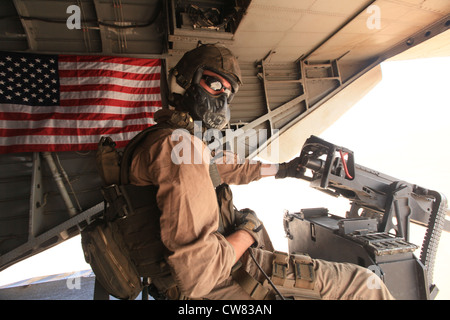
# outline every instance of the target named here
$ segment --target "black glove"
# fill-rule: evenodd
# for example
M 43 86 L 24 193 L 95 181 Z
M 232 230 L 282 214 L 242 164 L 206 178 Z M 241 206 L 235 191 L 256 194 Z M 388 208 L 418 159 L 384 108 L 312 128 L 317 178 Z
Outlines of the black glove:
M 235 219 L 236 226 L 235 230 L 244 230 L 251 234 L 255 241 L 255 243 L 251 246 L 258 247 L 262 242 L 263 233 L 261 231 L 263 227 L 261 221 L 257 218 L 256 214 L 253 210 L 249 209 L 243 209 L 235 212 L 236 216 L 236 221 Z
M 286 162 L 279 164 L 279 168 L 278 171 L 275 176 L 276 179 L 280 179 L 288 177 L 299 178 L 303 177 L 303 171 L 304 171 L 301 167 L 301 161 L 300 157 L 297 157 L 290 161 L 291 162 Z

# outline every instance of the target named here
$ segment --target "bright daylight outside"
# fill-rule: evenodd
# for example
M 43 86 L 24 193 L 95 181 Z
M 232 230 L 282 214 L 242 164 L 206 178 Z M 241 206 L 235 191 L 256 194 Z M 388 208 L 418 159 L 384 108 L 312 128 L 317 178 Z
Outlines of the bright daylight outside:
M 90 1 L 92 12 L 101 11 L 96 6 L 110 6 L 111 12 L 113 12 L 116 20 L 110 24 L 108 19 L 102 19 L 96 16 L 95 19 L 85 19 L 85 14 L 91 13 L 80 7 L 82 4 L 89 1 L 77 1 L 78 5 L 70 5 L 65 13 L 68 20 L 37 17 L 25 17 L 22 11 L 29 6 L 30 1 L 9 1 L 7 5 L 0 8 L 5 8 L 11 11 L 11 14 L 0 17 L 0 23 L 7 19 L 17 19 L 18 30 L 10 34 L 14 34 L 15 39 L 11 40 L 11 35 L 7 32 L 5 33 L 0 28 L 0 41 L 8 37 L 8 41 L 25 41 L 26 45 L 33 44 L 35 48 L 28 48 L 27 50 L 6 47 L 8 50 L 4 50 L 0 42 L 0 53 L 12 52 L 15 60 L 21 54 L 58 56 L 58 74 L 56 73 L 56 59 L 48 58 L 55 64 L 55 69 L 52 69 L 56 79 L 53 79 L 55 86 L 53 93 L 56 95 L 46 102 L 43 102 L 42 97 L 37 105 L 32 104 L 37 101 L 35 92 L 31 93 L 29 88 L 20 89 L 14 94 L 20 96 L 23 93 L 22 100 L 16 100 L 12 92 L 14 83 L 19 88 L 23 85 L 18 81 L 29 80 L 25 75 L 28 72 L 28 66 L 20 66 L 20 70 L 12 72 L 14 62 L 0 61 L 0 66 L 3 66 L 5 72 L 0 72 L 3 78 L 0 83 L 0 96 L 9 101 L 0 101 L 4 109 L 9 111 L 1 111 L 9 114 L 6 117 L 18 117 L 13 119 L 14 125 L 18 123 L 21 129 L 38 132 L 29 129 L 41 121 L 30 121 L 37 118 L 27 118 L 29 121 L 24 121 L 22 114 L 40 113 L 34 110 L 43 107 L 46 115 L 51 114 L 50 119 L 44 119 L 42 123 L 46 123 L 49 120 L 52 134 L 36 134 L 41 140 L 37 145 L 35 137 L 32 137 L 29 143 L 17 143 L 19 146 L 30 145 L 37 148 L 46 148 L 54 143 L 48 141 L 50 136 L 56 136 L 58 147 L 63 149 L 45 150 L 7 149 L 14 143 L 5 143 L 6 150 L 4 153 L 35 152 L 32 164 L 30 161 L 29 166 L 33 166 L 33 179 L 32 181 L 30 202 L 28 203 L 28 192 L 25 197 L 24 203 L 32 207 L 24 210 L 21 214 L 24 217 L 1 217 L 2 221 L 19 219 L 25 220 L 25 217 L 30 211 L 30 225 L 27 221 L 28 234 L 22 231 L 23 235 L 14 234 L 15 231 L 6 230 L 7 234 L 4 238 L 24 237 L 25 241 L 32 243 L 27 251 L 15 256 L 16 260 L 24 257 L 26 254 L 37 252 L 32 250 L 47 248 L 57 242 L 52 242 L 45 247 L 43 243 L 34 244 L 29 240 L 29 234 L 34 233 L 33 216 L 37 210 L 32 206 L 41 207 L 41 201 L 34 201 L 36 190 L 41 188 L 40 183 L 35 183 L 35 176 L 41 178 L 40 162 L 36 161 L 39 158 L 38 152 L 50 154 L 50 152 L 77 151 L 89 144 L 92 151 L 100 145 L 96 136 L 104 135 L 104 132 L 112 133 L 123 136 L 120 141 L 116 138 L 117 148 L 124 147 L 136 133 L 155 123 L 162 117 L 167 117 L 165 121 L 175 128 L 175 122 L 178 129 L 180 124 L 187 124 L 183 128 L 187 137 L 193 139 L 191 134 L 186 129 L 192 120 L 191 115 L 200 119 L 211 129 L 221 132 L 228 122 L 228 128 L 235 127 L 249 129 L 243 135 L 254 128 L 261 128 L 270 123 L 266 128 L 273 129 L 273 132 L 295 132 L 295 138 L 297 138 L 297 133 L 311 130 L 313 127 L 303 126 L 299 131 L 289 130 L 297 124 L 305 124 L 304 120 L 307 116 L 315 128 L 319 128 L 317 119 L 314 123 L 311 114 L 320 115 L 321 124 L 326 127 L 328 119 L 325 115 L 327 112 L 333 113 L 333 115 L 348 108 L 344 104 L 341 109 L 337 107 L 329 107 L 332 103 L 321 109 L 319 108 L 327 104 L 322 102 L 330 102 L 336 96 L 342 93 L 354 83 L 353 81 L 364 78 L 368 73 L 371 77 L 373 74 L 370 72 L 379 70 L 371 67 L 380 61 L 402 51 L 401 58 L 391 58 L 381 63 L 382 80 L 352 107 L 330 126 L 319 134 L 319 138 L 337 146 L 340 146 L 353 151 L 355 163 L 373 171 L 371 173 L 375 176 L 381 173 L 396 179 L 395 182 L 401 181 L 420 187 L 408 194 L 411 198 L 420 198 L 424 202 L 432 202 L 430 194 L 435 194 L 434 191 L 450 198 L 450 118 L 449 79 L 450 74 L 450 56 L 448 56 L 448 43 L 444 54 L 439 54 L 439 50 L 429 50 L 435 54 L 432 56 L 416 55 L 413 60 L 404 55 L 406 47 L 414 44 L 415 39 L 421 40 L 416 42 L 413 49 L 425 43 L 424 39 L 432 38 L 437 35 L 435 39 L 444 34 L 448 37 L 450 29 L 440 35 L 440 31 L 448 29 L 450 21 L 448 20 L 448 7 L 446 3 L 438 0 L 380 0 L 380 1 L 359 1 L 358 5 L 351 1 L 302 0 L 302 2 L 278 1 L 273 2 L 261 0 L 260 1 L 234 1 L 233 15 L 225 16 L 231 20 L 218 25 L 211 25 L 214 21 L 206 19 L 205 12 L 209 14 L 217 14 L 218 9 L 207 8 L 209 11 L 203 11 L 196 5 L 182 7 L 180 3 L 190 3 L 191 1 L 170 1 L 171 5 L 166 4 L 166 1 L 153 1 L 145 4 L 127 3 L 123 6 L 122 1 L 112 1 L 113 5 L 104 1 L 98 4 L 98 1 Z M 316 290 L 318 286 L 316 280 L 320 278 L 313 279 L 313 266 L 315 266 L 317 274 L 324 271 L 320 267 L 320 263 L 315 261 L 315 265 L 310 261 L 309 264 L 299 260 L 289 246 L 289 232 L 287 225 L 289 224 L 283 219 L 291 213 L 299 213 L 302 209 L 325 208 L 333 215 L 345 217 L 350 214 L 351 204 L 347 198 L 332 196 L 311 187 L 305 179 L 283 178 L 283 179 L 275 179 L 274 177 L 264 178 L 247 185 L 231 186 L 233 192 L 234 204 L 238 210 L 246 208 L 254 210 L 258 217 L 264 224 L 277 251 L 290 252 L 290 258 L 285 258 L 297 267 L 289 270 L 295 270 L 295 289 L 304 288 L 296 285 L 305 280 L 300 276 L 300 268 L 308 265 L 311 278 L 309 284 L 315 285 Z M 0 289 L 13 287 L 20 282 L 20 285 L 26 285 L 49 279 L 65 279 L 72 274 L 83 274 L 83 276 L 92 276 L 91 267 L 85 260 L 81 244 L 81 236 L 76 236 L 36 255 L 14 264 L 0 273 Z M 174 199 L 184 198 L 194 203 L 193 199 L 202 205 L 194 208 L 183 203 L 175 211 L 172 207 L 175 207 L 171 201 L 169 210 L 175 217 L 178 213 L 184 213 L 183 209 L 190 208 L 192 215 L 184 214 L 183 221 L 192 220 L 192 226 L 189 223 L 184 224 L 197 232 L 194 237 L 183 243 L 183 246 L 176 247 L 178 244 L 175 240 L 176 248 L 170 252 L 175 253 L 178 250 L 182 251 L 193 243 L 203 246 L 207 241 L 204 240 L 203 234 L 216 237 L 213 242 L 214 248 L 219 248 L 221 268 L 214 268 L 211 274 L 218 270 L 230 278 L 229 268 L 224 268 L 223 265 L 233 265 L 235 261 L 228 258 L 240 252 L 228 237 L 230 234 L 226 234 L 225 238 L 217 232 L 204 232 L 206 226 L 215 226 L 215 224 L 203 222 L 202 218 L 198 218 L 200 212 L 209 219 L 212 217 L 217 218 L 208 214 L 216 207 L 217 201 L 213 188 L 208 190 L 213 197 L 207 197 L 211 204 L 210 208 L 196 198 L 200 192 L 193 196 L 185 196 L 187 193 L 185 190 L 188 189 L 193 195 L 195 192 L 189 179 L 189 188 L 180 188 L 181 192 L 175 196 L 167 196 L 162 198 L 168 201 Z M 436 297 L 437 300 L 450 300 L 450 277 L 447 275 L 447 270 L 450 268 L 450 210 L 447 210 L 445 220 L 434 266 L 433 282 L 439 291 Z M 386 214 L 383 210 L 387 208 L 388 200 L 383 200 L 383 204 L 375 208 L 369 204 L 363 208 L 369 213 L 377 216 L 366 224 L 372 224 L 368 229 L 353 229 L 348 233 L 345 231 L 340 234 L 346 241 L 354 235 L 371 233 L 383 233 L 390 240 L 395 237 L 393 233 L 387 233 L 388 228 L 380 231 L 382 223 L 390 224 L 392 222 L 400 229 L 404 226 L 403 221 L 409 221 L 408 215 L 400 217 L 405 220 L 398 222 L 396 219 L 401 215 L 396 207 Z M 208 67 L 205 62 L 205 65 L 196 65 L 192 74 L 183 74 L 183 68 L 189 68 L 189 63 L 183 64 L 177 69 L 181 62 L 187 55 L 188 47 L 196 42 L 198 48 L 211 46 L 215 47 L 214 52 L 220 52 L 222 63 L 226 59 L 234 59 L 234 70 L 228 70 L 222 65 L 223 71 L 219 68 Z M 64 41 L 72 47 L 73 52 L 65 53 L 56 52 L 57 49 L 47 50 L 46 45 L 53 40 L 44 39 L 45 41 L 40 43 L 38 31 L 41 31 L 33 23 L 61 23 L 62 28 L 73 31 L 70 36 L 82 31 L 82 46 L 77 47 L 75 39 L 72 44 L 67 38 L 61 37 L 59 41 Z M 406 252 L 408 256 L 408 278 L 399 277 L 389 284 L 394 285 L 388 289 L 393 291 L 398 283 L 400 288 L 405 283 L 415 284 L 411 290 L 398 289 L 397 291 L 402 295 L 404 292 L 426 296 L 428 299 L 429 290 L 424 284 L 429 278 L 428 270 L 426 270 L 426 263 L 418 263 L 414 257 L 410 259 L 413 246 L 408 247 L 409 251 L 398 251 L 402 254 Z M 364 246 L 364 257 L 369 256 L 366 242 L 364 245 L 353 239 L 347 242 L 352 242 L 355 247 L 349 246 L 340 251 L 354 254 L 351 259 L 358 259 L 358 262 L 351 262 L 366 267 L 367 270 L 355 266 L 362 274 L 366 271 L 372 275 L 377 272 L 366 266 L 370 264 L 380 270 L 382 269 L 379 265 L 383 265 L 384 262 L 374 262 L 377 258 L 371 257 L 365 260 L 355 253 L 358 250 L 344 249 Z M 249 96 L 244 96 L 250 100 L 242 100 L 238 103 L 236 102 L 239 92 L 236 94 L 235 104 L 240 106 L 241 109 L 236 108 L 234 114 L 232 109 L 233 101 L 229 109 L 229 103 L 234 96 L 240 85 L 241 66 L 246 65 L 243 77 L 252 78 L 256 83 Z M 418 247 L 413 253 L 418 258 L 421 254 L 422 245 L 426 248 L 429 242 L 423 240 L 426 239 L 426 226 L 410 223 L 410 228 L 406 232 L 410 236 L 409 241 Z M 160 180 L 150 180 L 150 166 L 159 162 L 148 156 L 152 147 L 156 144 L 151 145 L 142 158 L 147 157 L 144 161 L 139 157 L 143 169 L 137 176 L 143 175 L 143 184 L 157 184 L 159 188 L 162 184 Z M 201 44 L 199 36 L 195 32 L 214 31 L 217 35 L 223 32 L 220 36 L 210 34 L 206 38 L 217 43 L 228 43 L 240 52 L 237 58 L 232 53 L 225 57 L 223 51 L 228 49 L 218 49 L 215 44 Z M 161 239 L 157 239 L 165 250 L 172 239 L 170 236 L 182 234 L 184 236 L 190 231 L 184 233 L 179 230 L 182 219 L 173 223 L 171 219 L 155 219 L 155 224 L 135 223 L 139 227 L 143 225 L 157 226 L 157 229 L 150 230 L 163 230 L 158 222 L 171 221 L 168 225 L 176 231 L 171 230 L 171 234 L 167 238 L 170 239 L 163 245 Z M 111 87 L 104 83 L 81 83 L 81 77 L 101 79 L 102 82 L 106 76 L 99 75 L 103 70 L 100 67 L 91 67 L 93 62 L 107 65 L 104 70 L 115 80 L 104 80 L 114 82 L 116 79 L 124 80 L 127 85 L 114 83 Z M 394 190 L 393 183 L 388 187 L 393 189 L 375 190 L 362 183 L 363 191 L 370 195 L 377 192 L 383 199 L 393 199 L 395 195 L 389 196 L 407 187 L 404 185 Z M 171 265 L 168 273 L 171 280 L 175 279 L 181 283 L 181 279 L 190 279 L 196 286 L 200 283 L 199 277 L 180 276 L 174 270 L 191 271 L 194 268 L 185 268 L 186 261 L 182 259 L 181 267 L 178 270 Z M 233 234 L 244 224 L 248 224 L 248 214 L 231 210 L 233 218 Z M 218 266 L 220 264 L 211 262 L 216 261 L 205 257 L 214 250 L 203 250 L 205 247 L 201 247 L 202 250 L 191 250 L 198 255 L 201 251 L 202 257 L 198 260 L 192 258 L 189 260 L 197 262 L 201 260 L 205 267 Z M 169 92 L 174 98 L 171 103 L 176 111 L 164 109 L 159 114 L 166 112 L 172 116 L 166 114 L 162 116 L 154 115 L 161 108 L 161 105 L 166 105 L 165 95 L 162 100 L 160 93 Z M 70 121 L 77 121 L 83 118 L 80 130 L 78 123 L 72 127 L 69 125 L 54 125 L 53 114 L 61 113 L 64 121 L 68 120 L 65 117 L 78 119 L 69 119 Z M 346 155 L 341 154 L 341 159 L 336 158 L 335 166 L 343 165 L 341 179 L 354 180 L 347 171 Z M 142 14 L 138 11 L 143 8 L 149 9 L 154 17 L 143 25 L 136 17 Z M 248 249 L 251 243 L 258 243 L 254 234 L 262 229 L 246 229 L 247 233 L 244 233 L 251 240 L 242 252 L 252 252 Z M 287 287 L 284 287 L 288 281 L 291 286 L 287 291 L 289 295 L 293 285 L 291 284 L 292 279 L 288 279 L 285 266 L 290 265 L 287 263 L 283 265 L 282 285 L 284 291 Z M 273 278 L 277 276 L 276 272 L 277 265 L 275 257 L 278 257 L 271 252 L 271 259 L 275 261 L 272 265 L 272 260 L 269 260 L 269 266 L 273 272 L 270 276 Z M 84 139 L 96 139 L 94 142 L 68 143 L 71 147 L 66 146 L 66 140 L 82 138 Z M 100 121 L 94 125 L 92 119 L 86 119 L 78 116 L 81 114 L 90 116 L 98 112 Z M 115 62 L 103 61 L 103 56 L 108 54 L 108 59 L 126 60 L 120 67 L 114 66 Z M 284 89 L 268 95 L 270 83 L 282 86 Z M 78 92 L 91 92 L 96 97 L 89 99 L 79 99 Z M 326 248 L 333 247 L 333 254 L 342 248 L 339 245 L 328 246 L 333 241 L 328 239 L 336 239 L 337 237 L 327 238 Z M 67 290 L 77 290 L 81 288 L 70 279 L 67 280 Z M 66 108 L 65 111 L 51 112 L 45 107 L 75 107 L 80 109 Z M 76 229 L 95 215 L 88 216 L 82 223 L 74 223 L 70 226 L 76 233 L 80 228 Z M 56 234 L 55 239 L 66 239 L 69 237 L 68 229 Z M 64 90 L 60 92 L 56 89 L 58 81 L 75 81 L 69 85 L 63 83 Z M 322 75 L 322 69 L 314 77 L 307 74 L 307 68 L 311 69 L 325 68 Z M 169 85 L 162 81 L 171 67 L 174 70 L 173 78 L 169 77 Z M 271 75 L 269 72 L 270 58 L 273 56 L 275 61 L 272 65 L 283 65 L 279 69 L 274 68 Z M 164 258 L 159 250 L 146 251 L 146 252 L 157 252 L 159 260 L 156 260 L 160 269 Z M 78 70 L 79 54 L 80 52 L 86 56 L 80 60 L 80 65 L 90 65 L 85 68 L 90 70 Z M 123 7 L 132 12 L 133 19 L 124 19 Z M 180 187 L 167 178 L 168 175 L 159 174 L 165 177 L 165 181 L 173 189 Z M 284 298 L 273 284 L 273 289 L 267 289 L 264 297 L 272 297 L 268 293 L 277 291 L 281 298 Z M 283 102 L 271 108 L 269 98 L 276 98 Z M 311 236 L 308 235 L 315 242 L 315 227 L 312 222 L 308 227 L 311 232 Z M 417 18 L 417 25 L 412 26 L 408 16 L 409 13 L 413 13 L 412 16 Z M 386 266 L 387 270 L 395 270 L 389 276 L 392 280 L 399 267 Z M 71 129 L 78 131 L 74 134 L 63 135 L 61 129 Z M 319 160 L 312 165 L 322 170 L 325 161 Z M 345 186 L 339 190 L 349 191 L 349 199 L 357 193 Z M 135 119 L 145 114 L 144 119 L 139 119 L 137 123 L 130 124 L 128 117 Z M 256 156 L 255 160 L 269 162 L 264 157 L 264 148 L 259 157 Z M 85 111 L 84 107 L 99 107 L 102 111 Z M 16 111 L 19 105 L 20 107 L 26 106 L 29 113 Z M 247 296 L 252 297 L 258 286 L 263 287 L 259 282 Z M 350 255 L 342 254 L 337 261 L 341 262 L 343 258 L 346 263 L 350 260 L 345 260 Z M 139 284 L 143 273 L 134 275 L 134 278 Z M 174 115 L 179 116 L 181 114 L 185 118 L 172 122 Z M 209 283 L 219 287 L 223 284 L 216 281 L 219 277 Z M 245 217 L 238 223 L 234 222 L 239 221 L 234 215 L 242 214 Z M 337 81 L 335 87 L 328 87 L 328 81 Z M 258 219 L 250 220 L 252 227 L 259 224 Z M 291 170 L 288 175 L 287 169 L 278 171 L 284 173 L 286 171 L 286 176 L 294 176 Z M 277 152 L 276 149 L 277 142 L 272 144 L 272 154 Z M 362 85 L 358 87 L 358 94 L 367 89 Z M 156 192 L 153 198 L 159 206 L 161 198 L 157 198 Z M 186 159 L 191 160 L 192 153 L 185 152 Z M 39 232 L 35 232 L 40 235 L 49 230 L 44 230 L 44 224 Z M 302 53 L 300 57 L 296 56 L 297 60 L 291 59 L 293 54 Z M 46 37 L 53 37 L 54 33 L 47 30 Z M 302 150 L 289 150 L 295 153 L 297 158 Z M 109 272 L 105 278 L 116 280 L 119 277 L 111 277 Z M 128 207 L 123 205 L 117 211 L 123 210 L 125 213 Z M 351 226 L 360 226 L 370 219 L 364 220 L 362 224 L 358 224 L 359 221 Z M 202 12 L 202 21 L 196 21 L 200 12 Z M 142 30 L 151 30 L 142 38 Z M 416 281 L 404 281 L 404 279 L 422 278 Z M 228 31 L 228 24 L 237 24 L 232 26 L 233 31 Z M 215 121 L 220 121 L 220 126 L 208 126 L 210 124 L 217 124 Z M 393 258 L 398 252 L 385 254 Z M 345 272 L 337 273 L 341 281 Z M 351 283 L 353 284 L 356 273 L 350 273 L 352 275 Z M 69 220 L 74 217 L 78 217 L 76 212 L 70 215 Z M 174 254 L 169 258 L 184 256 L 182 254 Z M 166 295 L 170 286 L 164 287 L 164 294 Z M 404 17 L 395 8 L 404 10 Z M 6 76 L 6 69 L 10 69 L 11 76 Z M 185 141 L 190 148 L 193 144 L 187 139 Z M 97 170 L 93 170 L 94 177 L 98 179 Z M 25 190 L 26 188 L 10 188 L 10 190 Z M 397 240 L 405 235 L 399 231 Z M 282 15 L 287 15 L 289 19 L 286 20 L 280 18 Z M 128 263 L 140 266 L 132 256 L 133 263 Z M 197 1 L 205 5 L 211 3 L 207 1 Z M 158 154 L 167 155 L 168 154 L 158 149 Z M 114 210 L 113 215 L 114 220 L 119 216 Z M 328 232 L 337 235 L 336 228 Z M 83 52 L 84 48 L 88 45 L 93 47 Z M 11 133 L 13 139 L 21 134 Z M 408 203 L 404 207 L 413 212 Z M 224 242 L 217 246 L 217 238 Z M 205 275 L 205 268 L 197 268 Z M 350 90 L 346 90 L 347 98 L 351 95 Z M 2 131 L 6 132 L 11 129 L 2 127 Z M 214 289 L 208 288 L 207 292 L 214 293 Z M 94 27 L 86 27 L 89 23 L 94 23 Z M 218 64 L 219 58 L 210 60 Z M 119 120 L 109 121 L 117 115 Z M 143 250 L 139 243 L 139 256 Z M 235 123 L 229 120 L 236 115 Z M 46 223 L 49 221 L 48 216 L 43 217 Z M 155 233 L 145 231 L 145 236 Z M 96 186 L 93 189 L 96 193 L 100 188 Z M 209 180 L 205 170 L 201 172 Z M 7 95 L 3 93 L 7 90 L 12 91 Z M 87 179 L 91 188 L 92 179 Z M 273 13 L 266 9 L 275 8 Z M 17 60 L 16 67 L 19 68 L 20 62 Z M 40 73 L 42 70 L 38 66 L 36 70 Z M 211 152 L 206 146 L 208 152 L 208 160 Z M 262 51 L 266 56 L 261 60 Z M 49 64 L 42 62 L 46 69 Z M 383 14 L 388 14 L 383 22 Z M 152 172 L 160 172 L 161 167 Z M 120 184 L 118 177 L 114 183 Z M 164 273 L 160 272 L 156 277 L 164 277 L 160 275 Z M 418 30 L 423 33 L 420 39 Z M 127 60 L 146 60 L 138 62 Z M 10 63 L 9 68 L 5 67 L 6 63 Z M 100 37 L 97 40 L 92 40 L 96 36 Z M 12 61 L 13 58 L 7 57 L 8 61 Z M 172 164 L 177 164 L 172 157 Z M 268 166 L 272 171 L 275 166 Z M 56 223 L 59 228 L 63 223 Z M 365 281 L 367 274 L 364 277 L 359 277 Z M 293 145 L 286 143 L 290 149 Z M 95 213 L 102 212 L 103 207 Z M 112 260 L 117 261 L 111 253 Z M 229 128 L 231 137 L 234 134 Z M 42 209 L 39 214 L 45 215 Z M 388 280 L 384 279 L 387 288 Z M 97 45 L 103 49 L 95 49 Z M 264 109 L 264 113 L 256 114 Z M 354 298 L 352 294 L 345 296 Z M 36 31 L 37 36 L 31 39 L 30 38 L 36 36 L 33 34 Z M 207 118 L 203 116 L 206 114 L 211 117 Z M 30 62 L 30 68 L 35 66 Z M 123 68 L 119 71 L 113 68 Z M 210 101 L 215 101 L 213 107 Z M 121 116 L 128 111 L 127 116 Z M 65 113 L 77 116 L 67 116 Z M 252 137 L 258 136 L 252 132 Z M 124 264 L 117 268 L 121 270 Z M 100 278 L 98 271 L 96 279 Z M 206 25 L 201 23 L 208 20 Z M 22 61 L 26 60 L 25 56 L 22 57 Z M 397 217 L 390 217 L 397 213 Z M 310 221 L 302 218 L 306 223 Z M 266 59 L 269 58 L 269 62 L 266 64 Z M 432 211 L 429 206 L 426 210 Z M 364 287 L 359 285 L 358 290 Z M 211 58 L 206 53 L 205 57 Z M 101 56 L 101 61 L 96 61 Z M 101 208 L 96 202 L 96 207 Z M 224 8 L 230 5 L 222 5 Z M 222 94 L 222 100 L 218 100 Z M 287 161 L 287 158 L 279 162 Z M 174 169 L 170 173 L 177 172 Z M 428 194 L 426 190 L 432 190 Z M 110 204 L 110 208 L 116 206 Z M 128 219 L 123 221 L 135 221 Z M 11 82 L 7 85 L 6 80 Z M 209 132 L 206 130 L 199 133 Z M 164 32 L 171 33 L 170 36 Z M 399 203 L 392 204 L 393 207 Z M 398 20 L 399 17 L 405 20 Z M 278 55 L 275 49 L 279 50 Z M 0 119 L 5 123 L 4 118 Z M 304 167 L 308 166 L 303 162 Z M 214 182 L 210 171 L 211 179 Z M 253 15 L 247 13 L 251 11 Z M 54 48 L 59 48 L 54 44 Z M 258 61 L 252 65 L 253 61 Z M 295 86 L 295 90 L 290 85 Z M 66 105 L 64 103 L 74 103 Z M 7 141 L 6 137 L 2 141 Z M 95 255 L 100 251 L 95 251 Z M 114 123 L 106 125 L 105 123 Z M 363 220 L 363 219 L 354 219 L 354 220 Z M 254 262 L 258 264 L 255 258 Z M 168 30 L 160 31 L 167 28 Z M 177 80 L 172 82 L 171 79 Z M 177 176 L 178 179 L 182 174 Z M 42 205 L 44 208 L 47 204 Z M 201 167 L 203 169 L 208 166 Z M 174 88 L 169 88 L 172 85 Z M 236 291 L 231 291 L 234 294 Z

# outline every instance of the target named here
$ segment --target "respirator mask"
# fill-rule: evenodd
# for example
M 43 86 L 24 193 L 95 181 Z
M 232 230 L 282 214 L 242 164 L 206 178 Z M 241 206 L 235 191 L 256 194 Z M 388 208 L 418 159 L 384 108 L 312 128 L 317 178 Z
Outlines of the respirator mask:
M 200 120 L 208 128 L 222 130 L 230 119 L 230 103 L 234 96 L 238 88 L 237 82 L 233 79 L 210 69 L 199 68 L 196 72 L 192 80 L 191 84 L 184 93 L 182 101 L 184 106 L 188 108 L 190 113 L 194 120 Z

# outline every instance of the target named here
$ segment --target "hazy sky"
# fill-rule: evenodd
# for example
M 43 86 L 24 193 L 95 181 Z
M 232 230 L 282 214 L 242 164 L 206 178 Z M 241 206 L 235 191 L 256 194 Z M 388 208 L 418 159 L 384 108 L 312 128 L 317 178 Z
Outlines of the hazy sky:
M 362 165 L 403 180 L 450 195 L 450 165 L 450 150 L 448 146 L 450 135 L 449 117 L 450 113 L 449 91 L 450 57 L 409 61 L 387 62 L 382 64 L 383 80 L 357 104 L 345 114 L 333 125 L 319 136 L 332 143 L 345 147 L 354 151 L 356 162 Z M 264 209 L 275 207 L 296 210 L 313 205 L 316 200 L 301 194 L 311 190 L 313 195 L 323 193 L 309 188 L 306 181 L 290 179 L 284 181 L 267 178 L 246 186 L 235 187 L 235 198 L 244 206 L 253 204 Z M 325 195 L 325 199 L 334 198 Z

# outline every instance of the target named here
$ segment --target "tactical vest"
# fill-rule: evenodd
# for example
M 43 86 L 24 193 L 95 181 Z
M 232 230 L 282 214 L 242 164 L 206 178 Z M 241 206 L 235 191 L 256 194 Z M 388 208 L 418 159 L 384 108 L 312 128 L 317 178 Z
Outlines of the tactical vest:
M 129 252 L 129 256 L 140 277 L 148 277 L 162 292 L 176 285 L 164 257 L 170 253 L 161 241 L 160 220 L 161 212 L 157 205 L 156 196 L 159 186 L 137 186 L 129 183 L 129 170 L 135 148 L 149 134 L 161 128 L 186 128 L 186 122 L 172 116 L 171 121 L 159 123 L 143 131 L 131 140 L 120 157 L 108 138 L 100 142 L 97 160 L 99 170 L 106 186 L 101 190 L 108 205 L 105 211 L 105 217 L 117 226 Z M 231 189 L 227 184 L 220 184 L 220 177 L 216 165 L 210 164 L 210 176 L 216 191 L 220 214 L 218 231 L 225 235 L 231 232 L 235 214 Z M 118 172 L 118 164 L 120 160 L 120 168 Z M 119 174 L 121 179 L 116 181 Z

